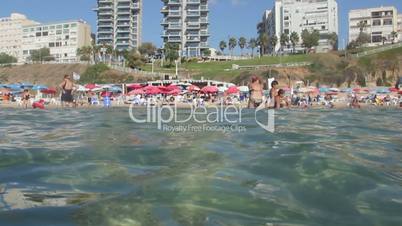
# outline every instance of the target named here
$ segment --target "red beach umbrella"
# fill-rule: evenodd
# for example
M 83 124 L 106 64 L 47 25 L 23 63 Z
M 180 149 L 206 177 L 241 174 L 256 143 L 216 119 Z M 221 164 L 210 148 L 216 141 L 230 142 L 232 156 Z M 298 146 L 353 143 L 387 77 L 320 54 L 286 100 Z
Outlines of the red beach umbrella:
M 200 91 L 200 88 L 198 86 L 192 85 L 187 88 L 187 89 L 189 92 Z
M 143 86 L 141 84 L 135 83 L 137 84 L 131 84 L 127 86 L 127 88 L 134 89 L 141 89 Z
M 129 92 L 128 95 L 144 95 L 145 93 L 145 91 L 141 89 L 136 89 L 134 90 Z
M 48 94 L 56 94 L 57 92 L 58 91 L 54 88 L 50 88 L 42 90 L 41 89 L 41 93 Z
M 100 87 L 95 84 L 88 84 L 84 86 L 86 87 L 84 88 L 90 89 L 91 90 L 95 88 L 99 88 Z
M 170 91 L 176 90 L 180 90 L 180 89 L 177 85 L 173 84 L 169 84 L 171 85 L 167 86 L 167 89 Z
M 234 94 L 239 93 L 239 89 L 235 86 L 232 86 L 230 87 L 226 90 L 227 95 L 228 94 Z
M 154 95 L 162 93 L 162 92 L 158 87 L 154 86 L 148 86 L 144 88 L 145 93 L 148 95 Z
M 400 90 L 398 88 L 392 87 L 388 89 L 390 90 L 388 91 L 393 92 L 397 92 Z
M 170 91 L 166 94 L 176 96 L 180 94 L 181 90 L 179 89 L 175 89 Z
M 217 93 L 219 91 L 218 87 L 214 86 L 207 86 L 203 88 L 202 87 L 201 92 L 206 93 Z

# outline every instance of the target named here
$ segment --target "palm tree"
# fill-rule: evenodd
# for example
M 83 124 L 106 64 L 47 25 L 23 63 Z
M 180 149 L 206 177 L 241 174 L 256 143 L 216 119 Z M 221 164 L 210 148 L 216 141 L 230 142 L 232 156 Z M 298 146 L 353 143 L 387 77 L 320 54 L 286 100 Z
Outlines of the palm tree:
M 251 38 L 249 41 L 248 45 L 248 49 L 249 47 L 252 51 L 252 57 L 254 57 L 254 49 L 256 48 L 257 44 L 257 40 L 255 38 Z
M 98 60 L 97 61 L 99 53 L 100 49 L 100 46 L 96 45 L 93 41 L 91 48 L 93 60 L 94 64 L 96 64 Z
M 289 41 L 289 37 L 286 33 L 282 33 L 280 37 L 281 52 L 282 50 L 282 53 L 284 49 L 284 45 L 285 47 Z
M 394 31 L 392 31 L 390 35 L 392 39 L 392 44 L 394 44 L 395 40 L 398 36 L 398 32 Z
M 333 32 L 329 34 L 328 40 L 330 44 L 331 45 L 333 50 L 336 50 L 337 49 L 338 39 L 338 35 L 334 32 Z
M 360 32 L 362 32 L 366 29 L 367 25 L 367 21 L 360 21 L 357 25 L 359 28 Z
M 387 40 L 388 39 L 384 36 L 381 37 L 382 43 L 384 46 L 385 44 L 385 43 Z
M 275 35 L 274 35 L 269 39 L 270 41 L 271 49 L 273 50 L 271 50 L 274 54 L 275 52 L 275 48 L 278 42 L 278 37 Z
M 260 49 L 261 55 L 264 55 L 265 54 L 265 50 L 266 50 L 269 44 L 269 37 L 267 33 L 261 33 L 258 39 L 258 44 L 260 45 Z
M 222 52 L 223 54 L 224 52 L 224 51 L 227 47 L 227 43 L 225 41 L 221 41 L 219 44 L 219 47 Z
M 91 59 L 92 51 L 92 50 L 91 46 L 84 46 L 82 47 L 77 49 L 77 55 L 80 56 L 80 59 L 84 59 L 89 63 Z
M 237 45 L 237 39 L 233 37 L 229 39 L 229 48 L 231 52 L 232 57 L 233 55 L 233 51 Z
M 247 44 L 247 39 L 244 37 L 240 37 L 238 41 L 238 44 L 241 50 L 241 54 L 243 57 L 243 50 L 246 46 Z
M 292 44 L 293 49 L 293 53 L 297 52 L 296 51 L 296 45 L 300 40 L 299 36 L 297 32 L 292 32 L 290 35 L 289 39 Z

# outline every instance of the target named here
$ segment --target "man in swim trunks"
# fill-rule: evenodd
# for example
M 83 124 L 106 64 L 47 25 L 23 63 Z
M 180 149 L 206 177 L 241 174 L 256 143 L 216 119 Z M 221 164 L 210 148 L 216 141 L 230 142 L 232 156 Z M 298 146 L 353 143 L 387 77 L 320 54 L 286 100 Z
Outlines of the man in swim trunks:
M 73 92 L 74 84 L 71 80 L 70 77 L 70 75 L 66 75 L 65 74 L 63 82 L 58 86 L 61 88 L 62 92 L 61 98 L 62 108 L 66 102 L 71 108 L 73 105 L 73 101 L 74 101 L 72 93 Z

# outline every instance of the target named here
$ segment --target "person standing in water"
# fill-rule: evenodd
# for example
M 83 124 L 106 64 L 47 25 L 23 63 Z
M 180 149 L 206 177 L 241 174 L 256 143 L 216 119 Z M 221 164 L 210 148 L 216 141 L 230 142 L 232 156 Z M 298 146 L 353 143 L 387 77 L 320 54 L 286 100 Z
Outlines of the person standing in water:
M 66 102 L 67 104 L 67 105 L 72 107 L 73 105 L 73 101 L 74 101 L 72 93 L 73 92 L 74 84 L 71 80 L 70 77 L 70 75 L 65 75 L 63 81 L 59 86 L 62 91 L 61 100 L 62 108 Z
M 28 107 L 28 104 L 30 99 L 30 95 L 28 90 L 26 89 L 25 89 L 22 96 L 22 104 L 25 109 L 29 108 Z
M 270 100 L 268 104 L 268 107 L 274 107 L 275 105 L 276 96 L 278 96 L 278 88 L 277 88 L 279 84 L 276 80 L 275 80 L 271 82 L 271 89 L 269 93 Z
M 257 76 L 252 76 L 251 81 L 250 85 L 249 83 L 249 88 L 250 96 L 248 106 L 250 108 L 257 108 L 263 101 L 263 86 L 260 80 Z

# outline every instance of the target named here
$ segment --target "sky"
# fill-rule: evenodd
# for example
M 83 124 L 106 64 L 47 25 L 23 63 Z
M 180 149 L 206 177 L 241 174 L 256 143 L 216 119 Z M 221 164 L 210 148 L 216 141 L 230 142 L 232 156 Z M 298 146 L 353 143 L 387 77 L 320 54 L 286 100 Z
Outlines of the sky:
M 261 20 L 264 10 L 272 8 L 274 0 L 210 0 L 210 25 L 209 29 L 211 34 L 209 41 L 211 47 L 216 48 L 221 40 L 227 40 L 229 36 L 238 37 L 243 36 L 247 38 L 256 37 L 256 25 Z M 0 17 L 4 17 L 9 16 L 13 11 L 27 15 L 31 19 L 40 22 L 48 22 L 72 19 L 85 19 L 92 27 L 94 33 L 96 30 L 96 13 L 92 10 L 96 5 L 96 0 L 0 0 Z M 152 42 L 160 47 L 162 43 L 160 35 L 162 31 L 160 24 L 162 17 L 160 11 L 162 4 L 162 0 L 143 0 L 143 42 Z M 341 48 L 343 45 L 343 40 L 347 41 L 348 17 L 348 11 L 352 9 L 382 6 L 395 6 L 402 14 L 402 0 L 337 0 L 339 11 L 339 18 L 340 32 L 339 37 Z

